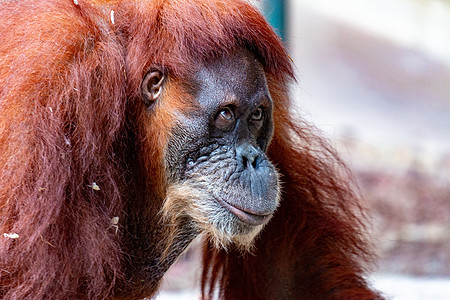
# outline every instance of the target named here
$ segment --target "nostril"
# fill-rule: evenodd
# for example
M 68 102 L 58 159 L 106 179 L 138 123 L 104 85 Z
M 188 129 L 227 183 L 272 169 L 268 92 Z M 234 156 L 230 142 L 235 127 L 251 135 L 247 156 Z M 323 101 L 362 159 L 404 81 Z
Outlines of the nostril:
M 249 159 L 248 161 L 247 157 L 243 156 L 242 159 L 242 165 L 247 168 L 249 167 Z
M 253 168 L 257 168 L 260 163 L 261 159 L 260 155 L 257 155 L 251 164 Z
M 236 150 L 237 158 L 241 163 L 244 168 L 257 168 L 261 160 L 259 153 L 257 149 L 250 145 L 246 145 L 244 146 L 239 146 Z

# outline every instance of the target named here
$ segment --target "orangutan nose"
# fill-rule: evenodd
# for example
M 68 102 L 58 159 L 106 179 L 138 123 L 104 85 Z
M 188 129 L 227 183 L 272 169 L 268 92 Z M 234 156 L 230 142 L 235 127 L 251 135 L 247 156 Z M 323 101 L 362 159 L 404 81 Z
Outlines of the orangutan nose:
M 243 169 L 257 169 L 259 166 L 262 160 L 261 152 L 253 146 L 250 144 L 246 143 L 238 146 L 237 145 L 236 152 L 236 157 L 238 161 L 241 165 Z

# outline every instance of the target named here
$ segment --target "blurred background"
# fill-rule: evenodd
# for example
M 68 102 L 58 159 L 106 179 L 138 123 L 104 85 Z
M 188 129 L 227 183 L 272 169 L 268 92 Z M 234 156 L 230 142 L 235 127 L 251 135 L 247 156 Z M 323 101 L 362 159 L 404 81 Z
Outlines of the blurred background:
M 296 65 L 298 83 L 292 86 L 292 95 L 302 116 L 319 127 L 338 149 L 355 173 L 367 206 L 371 209 L 372 231 L 380 258 L 378 268 L 371 278 L 373 285 L 392 299 L 425 300 L 450 299 L 450 0 L 290 0 L 279 1 L 254 1 L 283 38 Z M 199 292 L 194 282 L 199 275 L 199 250 L 194 247 L 170 271 L 166 278 L 163 291 L 156 299 L 198 299 Z

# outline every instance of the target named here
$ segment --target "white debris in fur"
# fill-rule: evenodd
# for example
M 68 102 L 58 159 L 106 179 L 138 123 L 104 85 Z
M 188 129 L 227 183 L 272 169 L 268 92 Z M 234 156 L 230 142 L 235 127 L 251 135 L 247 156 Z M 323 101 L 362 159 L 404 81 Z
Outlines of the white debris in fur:
M 18 237 L 20 236 L 16 233 L 5 233 L 3 234 L 5 238 L 16 239 L 20 238 Z
M 114 216 L 116 217 L 111 218 L 110 223 L 110 227 L 114 228 L 115 230 L 115 234 L 117 234 L 119 229 L 118 222 L 119 224 L 119 218 L 118 216 Z
M 119 217 L 117 216 L 112 218 L 111 219 L 111 225 L 118 225 L 119 221 Z
M 93 182 L 91 187 L 92 187 L 93 190 L 98 191 L 100 190 L 100 187 L 95 183 L 97 182 Z

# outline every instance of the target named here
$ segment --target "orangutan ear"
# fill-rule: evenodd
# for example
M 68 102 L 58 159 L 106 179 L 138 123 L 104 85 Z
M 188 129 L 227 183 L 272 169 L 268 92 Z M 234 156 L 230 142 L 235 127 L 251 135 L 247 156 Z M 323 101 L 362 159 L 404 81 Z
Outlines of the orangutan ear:
M 165 81 L 165 77 L 162 71 L 154 69 L 147 73 L 142 81 L 141 88 L 144 103 L 148 106 L 151 106 L 155 101 L 159 99 L 161 94 L 161 90 L 163 86 Z

